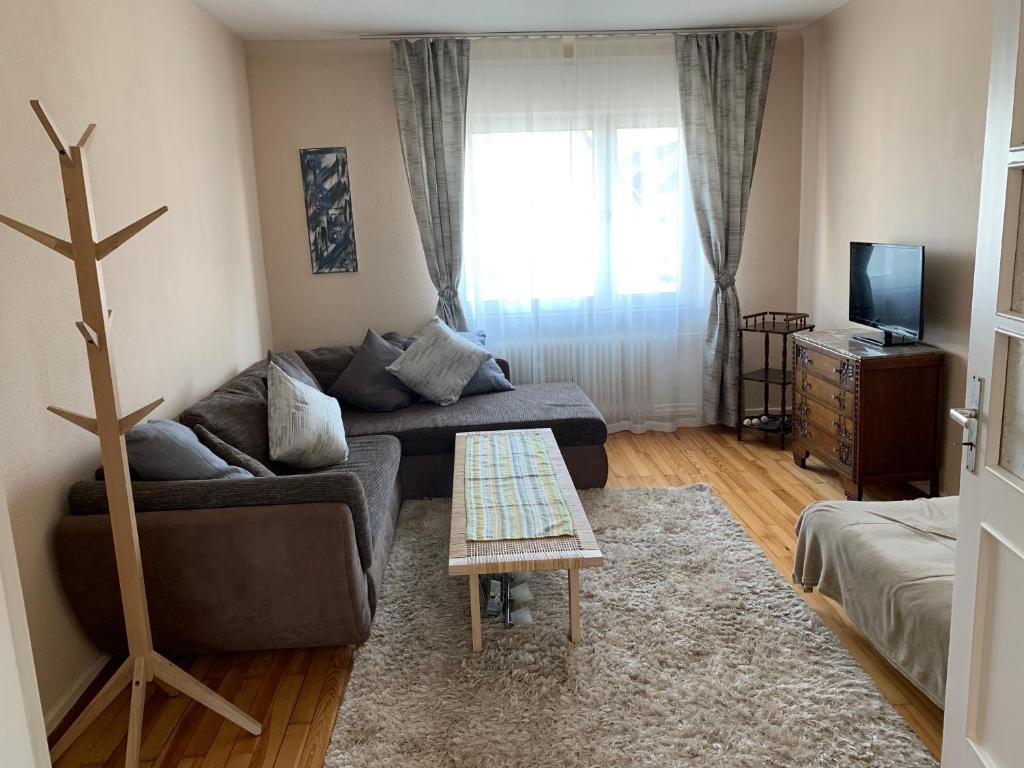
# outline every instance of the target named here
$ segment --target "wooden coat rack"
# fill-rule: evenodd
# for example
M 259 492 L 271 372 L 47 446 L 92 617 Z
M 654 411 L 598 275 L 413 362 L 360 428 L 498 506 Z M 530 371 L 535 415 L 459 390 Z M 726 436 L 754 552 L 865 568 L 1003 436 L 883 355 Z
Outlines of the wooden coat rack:
M 53 747 L 50 757 L 55 763 L 91 723 L 112 702 L 124 687 L 131 685 L 130 709 L 125 764 L 129 768 L 138 765 L 147 684 L 155 679 L 183 693 L 252 734 L 259 735 L 262 729 L 258 722 L 155 651 L 153 647 L 124 434 L 163 402 L 161 398 L 121 417 L 111 349 L 108 343 L 110 311 L 106 308 L 100 261 L 167 211 L 166 205 L 96 243 L 83 151 L 96 125 L 90 123 L 75 146 L 67 146 L 37 100 L 30 103 L 58 154 L 68 216 L 70 243 L 0 214 L 0 222 L 74 261 L 82 318 L 76 325 L 85 340 L 96 414 L 95 418 L 50 405 L 48 410 L 99 437 L 129 653 L 126 660 Z

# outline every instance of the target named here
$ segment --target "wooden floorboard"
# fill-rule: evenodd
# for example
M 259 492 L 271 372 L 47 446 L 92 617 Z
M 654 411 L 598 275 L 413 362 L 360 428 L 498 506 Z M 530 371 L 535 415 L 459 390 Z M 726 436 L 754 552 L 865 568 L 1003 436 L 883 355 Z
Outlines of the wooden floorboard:
M 147 768 L 321 768 L 351 666 L 354 648 L 340 647 L 208 656 L 185 662 L 191 673 L 263 722 L 263 735 L 255 738 L 180 695 L 172 697 L 154 685 L 147 701 L 140 763 Z M 704 428 L 638 435 L 618 433 L 609 437 L 609 487 L 675 486 L 701 482 L 708 483 L 788 581 L 795 543 L 794 524 L 803 507 L 816 500 L 845 498 L 835 474 L 812 458 L 804 470 L 793 465 L 791 454 L 755 437 L 738 444 L 731 430 Z M 878 685 L 880 691 L 937 757 L 941 742 L 942 713 L 869 645 L 837 604 L 815 593 L 796 591 L 810 605 Z M 54 768 L 113 768 L 123 762 L 129 696 L 125 691 L 63 757 Z M 884 499 L 907 498 L 912 488 L 869 489 L 868 498 Z M 54 737 L 70 722 L 67 718 Z

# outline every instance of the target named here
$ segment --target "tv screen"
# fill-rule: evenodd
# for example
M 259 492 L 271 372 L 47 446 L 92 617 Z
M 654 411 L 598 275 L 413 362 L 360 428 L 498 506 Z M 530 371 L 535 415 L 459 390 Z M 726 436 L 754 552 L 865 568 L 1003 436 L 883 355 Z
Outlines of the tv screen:
M 924 257 L 924 246 L 861 243 L 853 242 L 851 246 L 849 309 L 849 321 L 863 324 L 910 339 L 919 340 L 923 331 L 922 304 Z

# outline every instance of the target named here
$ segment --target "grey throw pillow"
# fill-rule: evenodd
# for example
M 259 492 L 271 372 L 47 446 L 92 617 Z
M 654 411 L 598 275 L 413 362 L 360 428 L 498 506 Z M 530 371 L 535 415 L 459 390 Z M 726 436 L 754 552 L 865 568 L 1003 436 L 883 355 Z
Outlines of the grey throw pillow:
M 373 331 L 368 330 L 359 351 L 327 392 L 356 407 L 371 411 L 391 411 L 407 407 L 413 402 L 415 394 L 385 367 L 395 362 L 403 352 L 401 348 L 387 341 Z
M 486 350 L 458 335 L 435 316 L 421 330 L 412 344 L 387 369 L 411 389 L 430 401 L 440 405 L 449 405 L 457 401 L 465 387 L 483 363 L 491 357 Z
M 290 377 L 272 362 L 268 367 L 268 430 L 271 459 L 299 468 L 314 469 L 346 462 L 349 453 L 338 400 Z
M 232 478 L 252 478 L 252 473 L 238 467 L 231 466 L 202 444 L 194 432 L 179 422 L 157 419 L 134 426 L 125 435 L 126 447 L 130 467 L 141 479 L 161 481 L 176 480 L 202 480 Z
M 514 390 L 514 387 L 504 374 L 492 354 L 489 359 L 482 364 L 463 390 L 461 396 L 465 396 Z M 484 331 L 461 331 L 457 333 L 462 337 L 486 349 L 486 337 Z
M 267 359 L 268 366 L 271 362 L 293 379 L 301 382 L 322 393 L 323 389 L 305 363 L 296 353 L 275 353 L 268 350 Z

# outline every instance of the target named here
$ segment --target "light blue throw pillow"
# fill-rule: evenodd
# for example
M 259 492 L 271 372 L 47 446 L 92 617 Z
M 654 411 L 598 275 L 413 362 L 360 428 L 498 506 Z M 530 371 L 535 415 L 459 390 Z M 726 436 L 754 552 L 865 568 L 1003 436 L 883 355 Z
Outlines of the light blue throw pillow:
M 506 377 L 492 354 L 488 360 L 481 365 L 461 393 L 462 397 L 474 395 L 498 392 L 511 391 L 516 389 Z M 457 333 L 462 337 L 486 349 L 486 337 L 484 331 L 461 331 Z
M 128 431 L 125 436 L 129 465 L 141 479 L 158 481 L 181 480 L 203 480 L 233 478 L 253 478 L 252 474 L 242 468 L 231 466 L 201 443 L 195 433 L 188 427 L 178 422 L 164 419 L 156 419 L 137 425 Z

